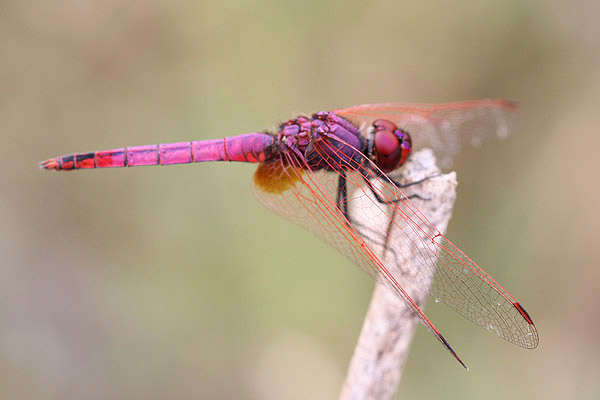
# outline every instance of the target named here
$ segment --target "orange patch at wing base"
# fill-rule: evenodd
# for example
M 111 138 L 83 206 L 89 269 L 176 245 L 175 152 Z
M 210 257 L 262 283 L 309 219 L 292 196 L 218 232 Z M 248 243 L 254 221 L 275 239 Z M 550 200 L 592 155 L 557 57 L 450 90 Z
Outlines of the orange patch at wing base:
M 300 174 L 302 170 L 296 169 L 282 159 L 277 160 L 259 164 L 259 166 L 255 172 L 254 179 L 256 186 L 265 192 L 279 194 L 295 186 L 300 179 Z

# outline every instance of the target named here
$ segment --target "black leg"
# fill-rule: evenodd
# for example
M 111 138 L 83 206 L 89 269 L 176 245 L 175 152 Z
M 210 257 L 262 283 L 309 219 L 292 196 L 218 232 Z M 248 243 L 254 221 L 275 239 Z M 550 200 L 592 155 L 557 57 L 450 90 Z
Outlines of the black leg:
M 386 203 L 394 203 L 403 202 L 409 199 L 413 199 L 415 198 L 423 200 L 430 200 L 419 195 L 415 194 L 408 196 L 404 196 L 402 193 L 402 197 L 395 199 L 387 201 L 381 198 L 373 186 L 370 180 L 364 177 L 363 178 L 365 182 L 379 203 L 385 204 Z M 390 217 L 390 221 L 383 237 L 383 256 L 388 251 L 392 252 L 395 259 L 397 256 L 394 251 L 390 248 L 389 244 L 389 240 L 396 215 L 396 210 L 392 208 L 392 214 Z M 440 175 L 431 175 L 433 176 L 426 177 L 420 180 L 416 181 L 403 185 L 393 180 L 391 181 L 399 188 L 404 188 L 419 184 L 427 180 Z
M 397 187 L 401 189 L 415 185 L 419 184 L 432 178 L 438 177 L 442 175 L 440 174 L 435 174 L 437 175 L 432 175 L 413 182 L 408 183 L 403 185 L 393 180 L 392 181 Z
M 411 196 L 406 196 L 396 199 L 387 201 L 381 198 L 377 193 L 370 180 L 363 176 L 363 179 L 379 203 L 394 203 L 403 202 L 409 199 L 418 199 L 427 201 L 432 199 L 423 197 L 417 194 L 409 195 Z M 390 179 L 397 187 L 401 189 L 415 185 L 419 184 L 425 181 L 435 177 L 440 176 L 439 173 L 438 175 L 434 175 L 426 177 L 417 181 L 412 182 L 403 185 L 395 181 Z
M 346 171 L 342 169 L 339 173 L 338 187 L 337 192 L 337 205 L 340 210 L 343 214 L 346 219 L 350 222 L 350 219 L 348 211 L 347 192 L 347 188 Z
M 346 171 L 342 169 L 339 173 L 336 204 L 338 208 L 342 213 L 346 219 L 346 221 L 354 227 L 359 234 L 375 243 L 379 243 L 383 248 L 383 254 L 390 252 L 394 259 L 396 264 L 398 264 L 398 256 L 394 250 L 388 246 L 388 242 L 389 236 L 391 232 L 391 228 L 395 217 L 395 211 L 391 218 L 390 223 L 385 233 L 378 232 L 378 231 L 351 220 L 348 207 L 348 195 Z M 368 180 L 365 180 L 368 185 L 375 196 L 378 197 L 376 193 Z M 384 203 L 382 199 L 378 198 L 379 202 Z M 410 199 L 417 196 L 409 196 Z M 415 183 L 420 183 L 420 181 Z

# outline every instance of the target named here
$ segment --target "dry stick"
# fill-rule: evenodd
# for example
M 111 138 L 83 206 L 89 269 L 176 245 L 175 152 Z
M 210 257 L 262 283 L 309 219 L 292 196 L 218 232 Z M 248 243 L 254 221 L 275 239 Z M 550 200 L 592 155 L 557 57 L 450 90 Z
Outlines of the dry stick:
M 391 399 L 395 396 L 413 336 L 419 320 L 395 291 L 384 284 L 377 283 L 347 375 L 340 397 L 341 400 L 360 399 Z M 400 180 L 404 182 L 414 182 L 427 177 L 436 176 L 421 183 L 405 189 L 405 195 L 416 193 L 429 200 L 412 199 L 413 203 L 417 206 L 435 227 L 445 233 L 452 211 L 456 194 L 456 176 L 454 172 L 442 176 L 431 150 L 423 150 L 412 155 L 410 161 L 403 167 Z M 401 276 L 420 274 L 422 280 L 424 271 L 417 258 L 416 253 L 418 244 L 414 244 L 402 265 L 402 271 L 394 271 Z M 427 294 L 407 287 L 406 290 L 422 310 L 425 305 Z M 379 255 L 386 266 L 391 264 L 385 260 L 393 256 L 387 252 Z M 431 284 L 433 276 L 423 277 Z M 402 224 L 396 214 L 395 221 Z M 357 214 L 354 219 L 361 218 Z

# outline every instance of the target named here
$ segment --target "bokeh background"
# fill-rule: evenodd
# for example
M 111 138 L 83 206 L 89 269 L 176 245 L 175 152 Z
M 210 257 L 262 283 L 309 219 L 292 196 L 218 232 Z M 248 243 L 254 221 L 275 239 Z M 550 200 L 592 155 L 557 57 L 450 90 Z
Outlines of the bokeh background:
M 466 374 L 424 328 L 418 328 L 398 394 L 405 398 L 587 399 L 600 397 L 600 349 L 597 338 L 600 323 L 598 238 L 600 83 L 600 3 L 587 1 L 402 2 L 162 1 L 72 1 L 32 2 L 5 0 L 0 4 L 0 351 L 0 399 L 231 399 L 332 399 L 338 396 L 373 286 L 367 276 L 308 233 L 264 209 L 251 195 L 252 165 L 218 163 L 181 166 L 54 173 L 38 171 L 38 161 L 61 154 L 151 143 L 205 139 L 265 129 L 296 114 L 380 101 L 439 102 L 494 97 L 519 100 L 523 115 L 521 127 L 507 140 L 464 151 L 453 164 L 459 179 L 458 198 L 448 236 L 501 282 L 525 305 L 539 328 L 541 344 L 534 352 L 521 349 L 488 334 L 444 307 L 430 304 L 427 311 L 472 369 Z

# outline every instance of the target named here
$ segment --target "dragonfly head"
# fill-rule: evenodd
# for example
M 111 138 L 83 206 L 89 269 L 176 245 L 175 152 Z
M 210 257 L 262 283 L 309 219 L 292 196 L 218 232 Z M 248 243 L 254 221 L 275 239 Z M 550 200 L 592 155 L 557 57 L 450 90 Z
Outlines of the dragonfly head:
M 406 132 L 400 129 L 390 120 L 379 119 L 373 122 L 374 134 L 374 138 L 375 164 L 384 172 L 391 172 L 403 164 L 407 159 L 412 150 L 412 141 L 410 135 Z

